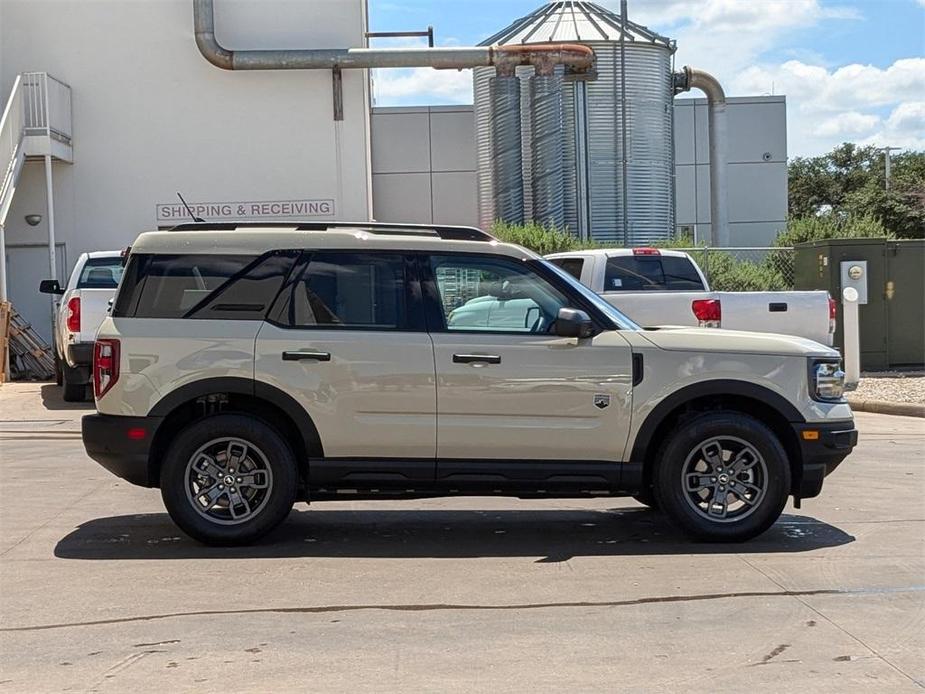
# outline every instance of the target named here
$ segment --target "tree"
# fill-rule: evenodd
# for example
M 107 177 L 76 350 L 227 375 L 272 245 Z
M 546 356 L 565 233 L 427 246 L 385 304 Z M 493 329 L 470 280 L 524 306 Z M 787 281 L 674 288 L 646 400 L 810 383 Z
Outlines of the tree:
M 875 218 L 881 221 L 885 229 L 898 237 L 925 238 L 925 152 L 908 151 L 892 156 L 891 191 L 885 191 L 885 164 L 882 150 L 870 146 L 862 147 L 846 142 L 824 155 L 807 158 L 796 158 L 789 164 L 789 209 L 791 218 L 832 217 L 837 221 L 846 218 Z

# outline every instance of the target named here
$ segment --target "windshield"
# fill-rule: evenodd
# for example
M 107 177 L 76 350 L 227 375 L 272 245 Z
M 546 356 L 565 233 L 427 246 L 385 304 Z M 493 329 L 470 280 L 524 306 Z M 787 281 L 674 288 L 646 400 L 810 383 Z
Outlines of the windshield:
M 597 294 L 581 283 L 566 271 L 545 259 L 530 261 L 541 264 L 561 278 L 571 287 L 611 319 L 617 325 L 619 330 L 642 330 L 642 328 L 628 317 L 603 299 Z

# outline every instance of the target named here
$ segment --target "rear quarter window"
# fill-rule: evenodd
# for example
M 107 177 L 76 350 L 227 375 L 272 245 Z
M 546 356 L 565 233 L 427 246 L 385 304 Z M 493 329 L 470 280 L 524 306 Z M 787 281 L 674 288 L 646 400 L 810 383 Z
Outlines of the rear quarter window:
M 552 258 L 548 261 L 559 267 L 576 279 L 580 281 L 585 259 L 581 258 Z
M 113 317 L 245 320 L 263 320 L 282 286 L 298 255 L 298 251 L 276 251 L 260 255 L 222 255 L 218 254 L 184 255 L 132 254 L 113 311 Z
M 608 258 L 605 273 L 604 291 L 611 292 L 630 291 L 699 291 L 704 289 L 703 283 L 692 261 L 686 257 L 649 255 L 641 256 L 616 256 Z

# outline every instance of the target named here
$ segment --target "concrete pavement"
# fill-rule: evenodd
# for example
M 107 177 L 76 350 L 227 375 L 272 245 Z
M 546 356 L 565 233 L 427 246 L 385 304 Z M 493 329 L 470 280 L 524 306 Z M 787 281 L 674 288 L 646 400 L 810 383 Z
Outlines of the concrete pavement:
M 744 545 L 689 544 L 657 515 L 626 499 L 546 501 L 480 498 L 415 501 L 300 504 L 280 530 L 255 548 L 206 548 L 184 537 L 165 514 L 157 491 L 140 489 L 114 478 L 85 457 L 78 434 L 82 408 L 60 402 L 60 390 L 49 384 L 5 384 L 0 393 L 0 692 L 95 691 L 386 691 L 418 689 L 446 691 L 564 689 L 571 691 L 780 691 L 843 692 L 863 687 L 884 691 L 921 691 L 925 682 L 925 421 L 859 412 L 860 447 L 826 483 L 822 496 L 790 509 L 765 536 Z

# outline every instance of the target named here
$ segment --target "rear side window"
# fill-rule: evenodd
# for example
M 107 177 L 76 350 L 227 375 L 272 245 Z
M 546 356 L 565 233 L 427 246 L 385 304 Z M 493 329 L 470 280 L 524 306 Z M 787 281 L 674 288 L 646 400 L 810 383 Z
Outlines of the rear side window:
M 259 256 L 203 254 L 199 255 L 132 255 L 113 312 L 114 317 L 244 320 L 262 320 L 279 292 L 298 255 L 297 251 L 276 251 Z
M 648 290 L 673 291 L 697 291 L 705 289 L 693 263 L 688 258 L 671 256 L 617 256 L 608 258 L 605 273 L 604 291 L 644 291 Z
M 584 258 L 553 258 L 548 261 L 556 265 L 576 279 L 580 281 L 584 263 Z
M 123 274 L 123 270 L 121 258 L 88 258 L 81 271 L 76 289 L 116 289 Z
M 406 279 L 405 262 L 401 255 L 393 254 L 338 252 L 318 252 L 310 255 L 301 273 L 286 292 L 273 316 L 276 322 L 295 328 L 309 328 L 399 330 L 407 327 L 408 283 Z

